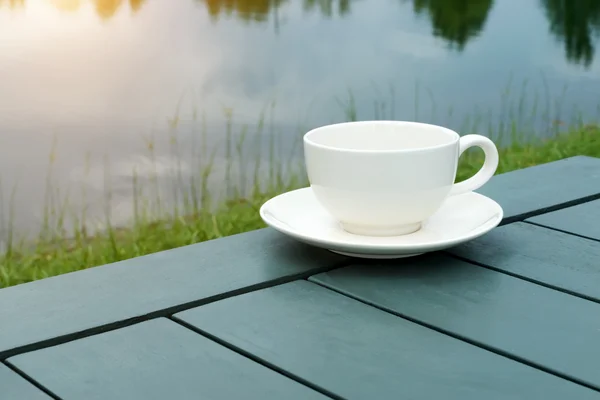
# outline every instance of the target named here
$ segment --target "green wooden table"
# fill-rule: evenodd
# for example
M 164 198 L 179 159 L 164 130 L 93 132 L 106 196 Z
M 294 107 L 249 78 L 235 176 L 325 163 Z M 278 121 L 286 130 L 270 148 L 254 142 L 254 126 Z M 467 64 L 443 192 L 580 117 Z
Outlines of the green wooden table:
M 73 399 L 91 400 L 182 399 L 478 399 L 600 399 L 600 159 L 577 157 L 496 176 L 480 191 L 498 201 L 506 211 L 503 224 L 485 236 L 451 250 L 403 260 L 380 262 L 347 258 L 295 242 L 269 228 L 0 290 L 0 400 Z

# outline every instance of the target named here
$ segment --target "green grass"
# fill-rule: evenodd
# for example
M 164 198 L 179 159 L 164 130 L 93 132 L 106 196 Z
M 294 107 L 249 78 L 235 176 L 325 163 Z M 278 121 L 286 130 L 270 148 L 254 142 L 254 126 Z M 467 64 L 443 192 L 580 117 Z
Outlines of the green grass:
M 24 242 L 10 244 L 5 254 L 0 257 L 0 288 L 140 256 L 156 252 L 257 229 L 265 227 L 258 214 L 259 207 L 268 199 L 282 192 L 306 185 L 306 181 L 298 177 L 284 180 L 280 175 L 278 183 L 262 189 L 258 184 L 248 196 L 235 198 L 210 209 L 198 207 L 192 212 L 172 212 L 157 219 L 152 219 L 138 216 L 130 227 L 116 228 L 108 224 L 108 229 L 93 235 L 86 234 L 85 229 L 76 229 L 72 236 L 62 236 L 60 232 L 39 239 L 34 248 Z M 500 149 L 500 163 L 497 174 L 549 162 L 576 155 L 600 156 L 600 128 L 592 126 L 578 128 L 553 138 L 526 144 L 517 143 Z M 482 154 L 478 151 L 471 151 L 461 157 L 457 180 L 462 180 L 472 175 L 482 165 Z
M 9 210 L 6 216 L 0 211 L 0 229 L 8 233 L 4 252 L 0 254 L 0 288 L 101 265 L 265 227 L 258 213 L 260 205 L 277 194 L 308 185 L 301 162 L 282 151 L 278 133 L 273 130 L 274 102 L 264 109 L 254 127 L 244 126 L 238 134 L 233 133 L 233 109 L 225 109 L 224 156 L 226 160 L 225 170 L 218 178 L 224 187 L 220 197 L 210 190 L 209 179 L 215 177 L 215 150 L 209 150 L 205 119 L 192 109 L 193 128 L 192 143 L 179 144 L 180 102 L 173 118 L 169 120 L 168 153 L 177 162 L 175 179 L 169 180 L 168 197 L 157 172 L 157 138 L 153 136 L 144 138 L 148 156 L 155 169 L 145 180 L 134 171 L 131 186 L 133 201 L 132 220 L 124 226 L 113 224 L 111 208 L 110 162 L 106 161 L 105 208 L 101 229 L 92 229 L 98 222 L 91 218 L 86 208 L 73 207 L 72 193 L 59 191 L 51 177 L 56 151 L 51 149 L 41 230 L 35 239 L 18 237 L 15 228 L 19 224 L 14 220 L 15 190 L 4 194 L 0 183 L 0 210 Z M 514 92 L 511 81 L 501 94 L 501 107 L 496 110 L 477 110 L 463 122 L 458 132 L 485 134 L 499 145 L 500 163 L 497 174 L 578 155 L 600 157 L 600 125 L 585 123 L 576 109 L 565 113 L 572 117 L 564 123 L 562 95 L 555 102 L 546 82 L 542 79 L 543 93 L 539 94 L 524 81 Z M 408 119 L 395 114 L 395 90 L 391 87 L 387 96 L 375 86 L 373 115 L 365 116 L 358 112 L 353 93 L 349 90 L 347 99 L 338 99 L 345 120 L 374 119 Z M 441 114 L 431 91 L 416 84 L 413 121 L 426 120 L 445 126 L 453 126 L 453 108 Z M 473 175 L 483 163 L 483 154 L 479 149 L 468 150 L 461 158 L 457 174 L 458 181 Z M 182 174 L 182 163 L 184 159 L 193 161 L 188 166 L 193 173 L 189 176 Z M 80 194 L 84 205 L 88 196 L 83 186 Z M 422 106 L 419 99 L 422 95 L 430 104 Z M 299 127 L 297 140 L 305 129 Z

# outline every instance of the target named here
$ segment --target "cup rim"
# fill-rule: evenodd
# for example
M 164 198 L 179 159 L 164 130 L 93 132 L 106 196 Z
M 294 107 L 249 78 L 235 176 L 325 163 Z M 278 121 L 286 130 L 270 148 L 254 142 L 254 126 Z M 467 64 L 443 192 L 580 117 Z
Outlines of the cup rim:
M 364 121 L 354 121 L 329 124 L 314 128 L 304 134 L 303 139 L 304 143 L 317 148 L 330 151 L 349 153 L 375 154 L 414 153 L 439 149 L 456 144 L 460 139 L 460 135 L 456 132 L 448 128 L 438 125 L 419 122 L 399 120 L 366 120 Z M 324 145 L 311 140 L 310 136 L 319 131 L 334 127 L 341 127 L 351 125 L 355 126 L 360 125 L 370 125 L 368 124 L 389 125 L 410 125 L 422 127 L 437 128 L 452 136 L 453 140 L 447 143 L 431 146 L 426 146 L 417 148 L 403 149 L 382 149 L 378 150 L 362 149 L 354 149 Z

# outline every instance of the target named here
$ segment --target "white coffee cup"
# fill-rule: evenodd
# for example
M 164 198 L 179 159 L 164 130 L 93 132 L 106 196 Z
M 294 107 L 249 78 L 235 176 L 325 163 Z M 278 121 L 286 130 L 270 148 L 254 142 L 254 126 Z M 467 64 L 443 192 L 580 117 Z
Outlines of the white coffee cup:
M 452 130 L 439 126 L 421 123 L 400 121 L 364 121 L 327 125 L 312 130 L 304 135 L 304 149 L 307 172 L 311 187 L 319 203 L 336 219 L 347 232 L 370 236 L 394 236 L 412 233 L 420 229 L 422 222 L 435 213 L 447 197 L 475 190 L 487 182 L 495 173 L 499 160 L 497 148 L 490 139 L 479 135 L 460 136 Z M 468 148 L 473 146 L 481 147 L 485 154 L 485 164 L 473 177 L 459 183 L 454 184 L 459 156 Z

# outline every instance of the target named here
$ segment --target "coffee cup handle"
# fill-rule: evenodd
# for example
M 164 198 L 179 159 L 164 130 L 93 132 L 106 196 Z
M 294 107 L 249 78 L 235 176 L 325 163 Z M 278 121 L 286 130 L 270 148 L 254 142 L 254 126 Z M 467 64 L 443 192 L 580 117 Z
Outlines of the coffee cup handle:
M 459 158 L 463 153 L 464 151 L 471 147 L 478 146 L 484 151 L 485 157 L 484 165 L 482 167 L 474 176 L 461 182 L 454 184 L 450 192 L 450 196 L 469 192 L 477 189 L 484 185 L 495 173 L 497 169 L 499 161 L 499 157 L 497 148 L 493 142 L 488 138 L 484 136 L 471 134 L 473 135 L 466 135 L 461 137 L 459 143 Z

